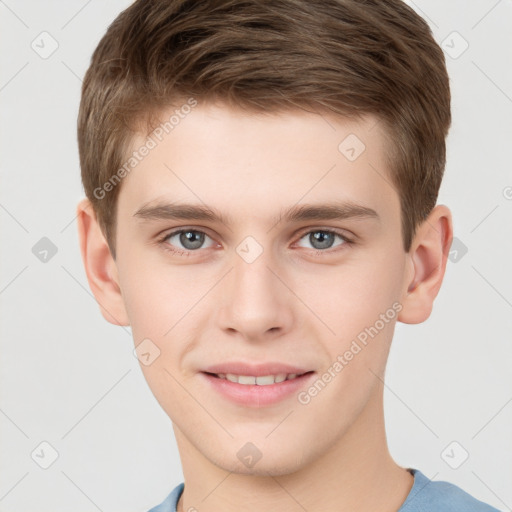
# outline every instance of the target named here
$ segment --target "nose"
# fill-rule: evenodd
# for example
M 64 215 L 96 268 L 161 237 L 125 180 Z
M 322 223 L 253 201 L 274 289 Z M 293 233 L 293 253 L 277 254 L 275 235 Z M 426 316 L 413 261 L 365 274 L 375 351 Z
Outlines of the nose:
M 276 266 L 268 252 L 264 251 L 255 261 L 247 262 L 235 252 L 233 259 L 233 268 L 224 280 L 224 285 L 219 292 L 221 305 L 218 311 L 218 320 L 220 328 L 232 335 L 236 333 L 248 341 L 259 341 L 279 336 L 289 331 L 294 321 L 294 295 L 287 286 L 285 273 Z

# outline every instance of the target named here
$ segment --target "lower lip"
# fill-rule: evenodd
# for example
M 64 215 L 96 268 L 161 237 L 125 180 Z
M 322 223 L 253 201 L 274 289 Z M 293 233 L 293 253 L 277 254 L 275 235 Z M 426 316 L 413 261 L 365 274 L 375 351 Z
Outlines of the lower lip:
M 206 380 L 212 388 L 228 399 L 237 404 L 249 407 L 258 407 L 270 405 L 277 403 L 295 393 L 306 386 L 314 375 L 314 372 L 306 373 L 294 379 L 268 385 L 248 385 L 236 383 L 212 375 L 201 371 L 201 374 Z

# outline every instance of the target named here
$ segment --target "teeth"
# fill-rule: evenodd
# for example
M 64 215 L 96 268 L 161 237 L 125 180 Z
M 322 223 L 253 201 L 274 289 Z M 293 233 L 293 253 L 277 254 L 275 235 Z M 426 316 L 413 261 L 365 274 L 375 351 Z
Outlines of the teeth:
M 296 378 L 299 374 L 282 374 L 262 376 L 247 376 L 231 374 L 217 374 L 217 378 L 226 379 L 231 382 L 247 385 L 261 385 L 259 386 L 270 385 L 276 383 L 280 383 L 286 380 L 290 380 Z

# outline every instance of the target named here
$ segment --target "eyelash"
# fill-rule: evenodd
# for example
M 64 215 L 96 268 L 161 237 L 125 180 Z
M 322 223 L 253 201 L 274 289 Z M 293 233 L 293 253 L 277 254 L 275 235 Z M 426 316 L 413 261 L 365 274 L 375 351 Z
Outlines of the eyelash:
M 186 257 L 190 256 L 194 253 L 199 253 L 202 249 L 190 250 L 175 248 L 166 241 L 175 235 L 186 232 L 191 232 L 203 234 L 211 238 L 208 234 L 201 230 L 181 228 L 177 230 L 167 233 L 157 241 L 163 246 L 163 249 L 177 255 Z M 354 240 L 350 239 L 345 235 L 331 229 L 319 229 L 317 228 L 304 232 L 300 235 L 299 240 L 312 233 L 320 232 L 330 234 L 337 236 L 343 240 L 343 243 L 333 248 L 321 249 L 309 249 L 317 253 L 332 253 L 343 249 L 344 246 L 350 246 L 355 244 Z

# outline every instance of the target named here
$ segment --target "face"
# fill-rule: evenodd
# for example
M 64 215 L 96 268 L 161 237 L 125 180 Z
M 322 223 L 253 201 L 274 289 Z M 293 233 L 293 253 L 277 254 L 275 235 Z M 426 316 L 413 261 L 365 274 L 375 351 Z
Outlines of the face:
M 363 414 L 371 419 L 379 382 L 378 375 L 382 377 L 401 301 L 405 293 L 406 256 L 402 246 L 399 196 L 392 187 L 385 161 L 385 139 L 379 123 L 370 116 L 358 122 L 299 111 L 276 114 L 250 114 L 219 105 L 198 105 L 155 145 L 123 181 L 118 201 L 116 244 L 117 277 L 136 345 L 149 354 L 141 367 L 150 388 L 174 424 L 179 442 L 188 444 L 214 465 L 233 472 L 278 475 L 298 470 L 335 447 Z M 145 143 L 145 137 L 133 141 L 134 151 Z M 251 467 L 250 456 L 262 459 Z

